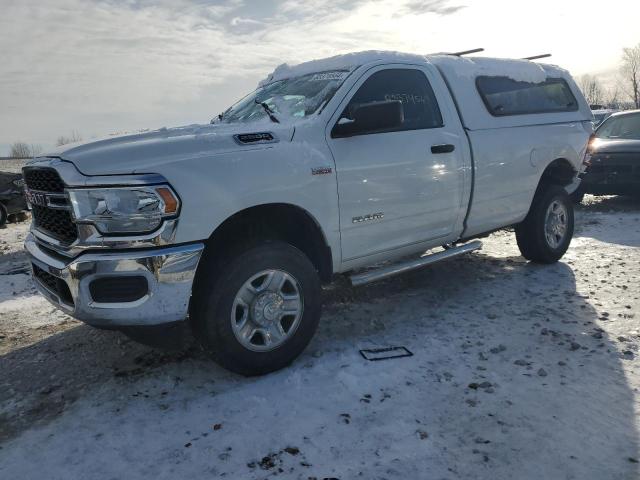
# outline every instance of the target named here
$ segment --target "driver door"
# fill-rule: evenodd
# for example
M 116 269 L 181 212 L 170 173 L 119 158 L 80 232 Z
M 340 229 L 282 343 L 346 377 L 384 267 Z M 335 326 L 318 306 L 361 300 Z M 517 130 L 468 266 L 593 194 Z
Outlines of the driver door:
M 342 253 L 343 261 L 350 261 L 423 242 L 446 237 L 451 234 L 461 211 L 461 202 L 464 179 L 460 149 L 460 134 L 453 128 L 445 125 L 436 96 L 429 80 L 430 72 L 420 67 L 400 65 L 378 67 L 371 70 L 356 84 L 333 117 L 329 127 L 327 140 L 335 160 L 338 184 Z M 345 136 L 340 135 L 340 127 L 352 122 L 350 113 L 363 104 L 398 100 L 403 103 L 404 119 L 402 124 L 393 128 L 359 131 L 354 123 L 355 132 Z

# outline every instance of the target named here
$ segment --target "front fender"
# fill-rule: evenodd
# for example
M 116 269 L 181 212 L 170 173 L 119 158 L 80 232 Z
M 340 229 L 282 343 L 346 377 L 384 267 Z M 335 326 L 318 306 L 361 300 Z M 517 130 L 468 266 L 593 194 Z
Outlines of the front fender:
M 240 211 L 256 206 L 273 203 L 290 204 L 308 212 L 317 221 L 325 235 L 328 244 L 336 254 L 340 252 L 337 183 L 333 161 L 328 151 L 305 142 L 295 143 L 284 142 L 276 145 L 209 157 L 194 158 L 162 164 L 157 172 L 167 178 L 182 200 L 182 208 L 175 239 L 176 243 L 199 241 L 207 238 L 228 218 Z

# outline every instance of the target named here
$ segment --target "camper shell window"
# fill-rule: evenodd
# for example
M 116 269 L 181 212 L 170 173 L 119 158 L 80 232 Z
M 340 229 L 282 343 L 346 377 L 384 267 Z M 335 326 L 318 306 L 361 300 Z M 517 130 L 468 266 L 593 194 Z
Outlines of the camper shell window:
M 518 81 L 505 76 L 481 76 L 476 79 L 476 86 L 489 112 L 495 117 L 504 116 L 533 114 L 542 113 L 550 113 L 571 112 L 579 110 L 578 103 L 569 86 L 563 78 L 550 78 L 543 82 L 537 83 Z

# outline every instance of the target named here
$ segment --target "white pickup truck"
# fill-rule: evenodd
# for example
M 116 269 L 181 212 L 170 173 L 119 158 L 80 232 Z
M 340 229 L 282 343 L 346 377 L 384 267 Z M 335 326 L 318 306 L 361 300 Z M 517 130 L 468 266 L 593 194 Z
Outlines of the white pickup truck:
M 481 242 L 471 240 L 505 227 L 514 227 L 522 255 L 533 262 L 552 263 L 564 256 L 573 235 L 573 210 L 567 194 L 577 187 L 592 129 L 590 109 L 568 72 L 557 67 L 527 61 L 441 55 L 428 57 L 386 52 L 365 52 L 277 68 L 259 87 L 208 124 L 153 131 L 65 147 L 38 158 L 24 168 L 27 197 L 33 211 L 33 226 L 26 242 L 37 287 L 56 306 L 88 324 L 108 329 L 189 321 L 198 340 L 226 368 L 247 375 L 263 374 L 286 366 L 302 352 L 317 329 L 321 308 L 321 285 L 337 274 L 348 274 L 355 286 L 478 249 Z

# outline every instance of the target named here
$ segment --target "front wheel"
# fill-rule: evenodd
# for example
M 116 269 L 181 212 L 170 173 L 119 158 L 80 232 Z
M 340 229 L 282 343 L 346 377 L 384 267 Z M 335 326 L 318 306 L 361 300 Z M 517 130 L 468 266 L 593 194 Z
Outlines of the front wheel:
M 246 249 L 234 254 L 231 260 L 221 265 L 213 259 L 203 258 L 202 271 L 193 295 L 191 313 L 192 323 L 196 337 L 217 362 L 229 370 L 248 376 L 265 374 L 286 367 L 303 351 L 315 333 L 319 322 L 321 307 L 321 290 L 318 275 L 313 265 L 301 251 L 283 242 L 266 242 L 261 245 Z
M 574 216 L 573 205 L 565 189 L 555 185 L 549 185 L 538 190 L 535 196 L 529 212 L 524 221 L 515 227 L 517 243 L 522 254 L 528 260 L 538 263 L 548 264 L 557 262 L 566 252 L 573 236 L 574 228 Z

